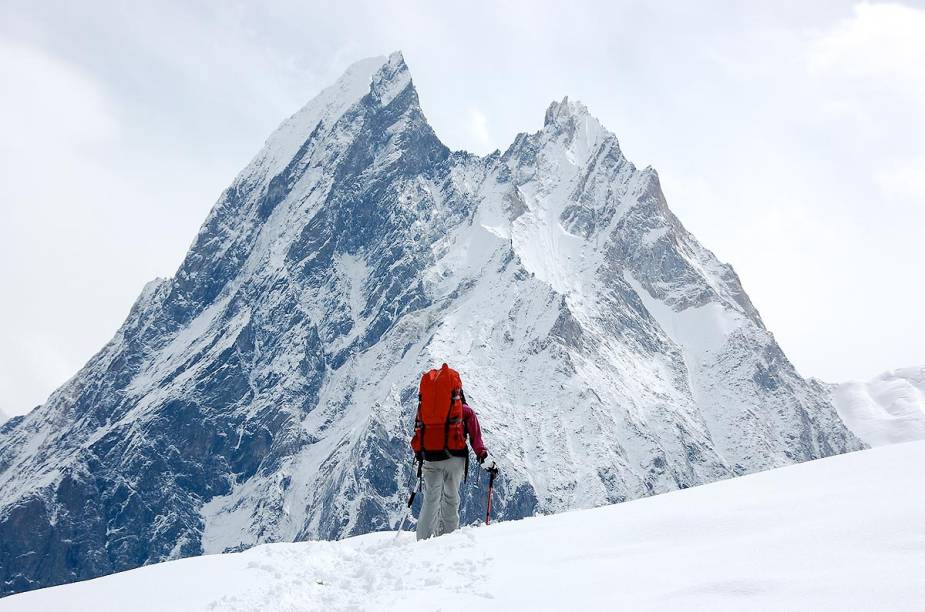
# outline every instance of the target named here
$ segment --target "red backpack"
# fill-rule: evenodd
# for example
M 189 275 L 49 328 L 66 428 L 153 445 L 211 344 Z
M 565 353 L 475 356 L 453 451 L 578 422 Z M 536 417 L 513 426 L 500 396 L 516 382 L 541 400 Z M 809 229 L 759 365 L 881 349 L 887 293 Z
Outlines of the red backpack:
M 424 373 L 421 379 L 419 391 L 419 405 L 415 423 L 415 432 L 410 444 L 416 453 L 426 451 L 457 451 L 466 450 L 462 403 L 462 383 L 458 372 L 450 368 L 445 362 L 439 370 L 434 369 Z

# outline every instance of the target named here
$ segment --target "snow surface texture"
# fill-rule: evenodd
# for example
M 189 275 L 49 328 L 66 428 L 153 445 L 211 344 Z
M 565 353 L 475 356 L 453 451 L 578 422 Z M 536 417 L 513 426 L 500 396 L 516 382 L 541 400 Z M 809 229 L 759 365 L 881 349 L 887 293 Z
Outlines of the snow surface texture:
M 476 527 L 417 544 L 409 531 L 396 540 L 394 532 L 377 533 L 335 542 L 266 545 L 241 553 L 200 557 L 148 567 L 81 583 L 37 591 L 0 600 L 0 611 L 27 610 L 134 610 L 433 610 L 591 610 L 921 610 L 925 595 L 925 503 L 925 441 L 843 455 L 614 506 Z
M 863 444 L 839 421 L 828 386 L 800 377 L 762 323 L 733 270 L 700 245 L 669 210 L 654 169 L 637 169 L 623 154 L 616 139 L 579 103 L 565 99 L 550 106 L 540 131 L 518 135 L 507 151 L 483 157 L 447 150 L 425 120 L 406 64 L 398 54 L 360 62 L 280 127 L 214 206 L 175 277 L 149 282 L 112 341 L 41 407 L 0 427 L 0 595 L 198 554 L 238 550 L 266 542 L 329 539 L 396 528 L 402 514 L 410 471 L 408 442 L 420 373 L 445 361 L 461 371 L 469 400 L 480 415 L 486 442 L 505 472 L 495 497 L 497 518 L 510 519 L 619 502 L 861 448 Z M 483 513 L 480 493 L 470 484 L 463 493 L 462 522 L 471 524 Z
M 885 373 L 868 382 L 851 382 L 837 385 L 834 390 L 835 405 L 841 418 L 851 431 L 869 445 L 874 446 L 925 439 L 925 367 L 902 369 Z

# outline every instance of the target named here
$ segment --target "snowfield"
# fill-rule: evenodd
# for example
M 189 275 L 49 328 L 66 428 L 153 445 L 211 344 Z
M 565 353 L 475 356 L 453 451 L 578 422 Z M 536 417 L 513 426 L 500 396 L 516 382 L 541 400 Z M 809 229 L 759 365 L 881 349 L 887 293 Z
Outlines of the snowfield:
M 925 367 L 913 367 L 887 372 L 867 382 L 849 382 L 838 385 L 834 391 L 835 406 L 842 420 L 855 435 L 871 446 L 876 446 L 925 439 Z
M 0 600 L 0 611 L 141 610 L 496 610 L 593 609 L 662 610 L 923 610 L 925 595 L 925 442 L 913 442 L 847 454 L 612 506 L 469 528 L 441 538 L 416 544 L 411 533 L 375 533 L 334 542 L 262 545 L 242 553 L 197 557 L 150 566 L 88 581 L 25 593 Z

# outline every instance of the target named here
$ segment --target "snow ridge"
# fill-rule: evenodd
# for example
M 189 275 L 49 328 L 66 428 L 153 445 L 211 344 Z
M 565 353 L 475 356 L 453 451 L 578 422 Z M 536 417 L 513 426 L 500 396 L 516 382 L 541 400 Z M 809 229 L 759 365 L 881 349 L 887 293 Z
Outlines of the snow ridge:
M 901 369 L 884 373 L 869 382 L 849 382 L 834 386 L 835 405 L 841 418 L 851 431 L 870 446 L 876 446 L 925 439 L 925 367 Z
M 637 168 L 624 157 L 617 139 L 578 102 L 552 103 L 540 131 L 518 135 L 506 152 L 482 157 L 447 150 L 428 125 L 401 54 L 358 62 L 279 128 L 216 203 L 175 276 L 148 284 L 114 338 L 43 406 L 0 430 L 0 595 L 87 578 L 177 557 L 244 549 L 261 543 L 337 538 L 395 527 L 402 513 L 409 467 L 407 440 L 420 372 L 446 361 L 460 371 L 492 452 L 504 465 L 495 503 L 499 518 L 510 519 L 619 502 L 861 448 L 863 444 L 841 424 L 827 386 L 800 377 L 764 326 L 733 271 L 697 242 L 667 207 L 655 170 Z M 484 509 L 479 489 L 467 486 L 462 505 L 463 522 L 476 522 Z

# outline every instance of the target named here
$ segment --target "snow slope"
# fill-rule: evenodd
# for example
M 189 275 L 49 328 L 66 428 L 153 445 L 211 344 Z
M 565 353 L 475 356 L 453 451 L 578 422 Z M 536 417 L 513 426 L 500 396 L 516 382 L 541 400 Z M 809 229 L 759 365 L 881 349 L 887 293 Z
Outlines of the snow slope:
M 916 367 L 886 372 L 867 382 L 850 382 L 837 385 L 833 391 L 836 408 L 842 420 L 854 434 L 871 446 L 875 446 L 917 440 L 925 440 L 925 367 Z
M 332 609 L 457 610 L 629 609 L 636 610 L 922 610 L 925 588 L 925 442 L 915 442 L 842 455 L 613 506 L 464 529 L 448 536 L 416 544 L 407 532 L 396 542 L 394 532 L 376 533 L 340 541 L 263 545 L 242 553 L 207 556 L 170 562 L 80 583 L 34 591 L 0 600 L 0 612 L 36 610 L 328 610 Z

